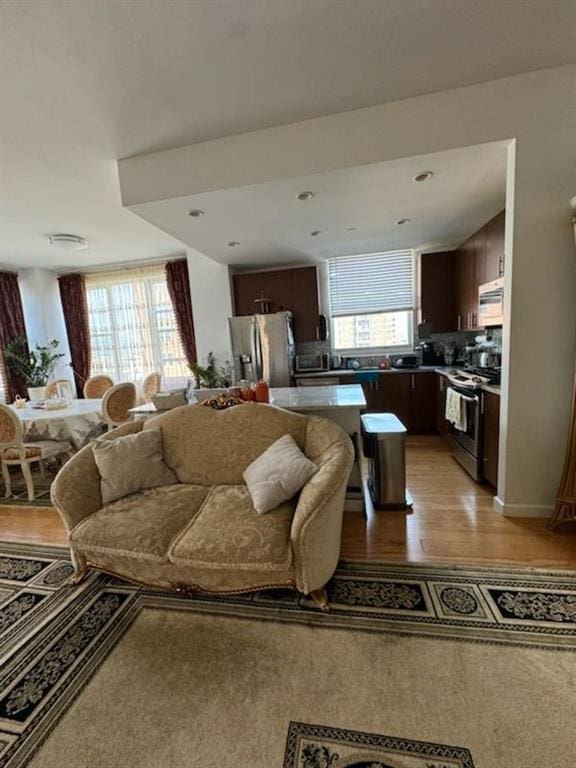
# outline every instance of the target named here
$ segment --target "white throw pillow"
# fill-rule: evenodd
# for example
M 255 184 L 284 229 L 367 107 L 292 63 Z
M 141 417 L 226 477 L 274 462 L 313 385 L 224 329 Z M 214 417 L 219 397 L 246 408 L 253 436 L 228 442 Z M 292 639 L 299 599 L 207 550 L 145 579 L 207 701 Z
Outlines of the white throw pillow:
M 266 451 L 250 464 L 243 474 L 244 479 L 250 493 L 255 510 L 260 514 L 268 512 L 290 499 L 304 486 L 317 470 L 317 466 L 302 453 L 291 435 L 284 435 L 271 445 Z

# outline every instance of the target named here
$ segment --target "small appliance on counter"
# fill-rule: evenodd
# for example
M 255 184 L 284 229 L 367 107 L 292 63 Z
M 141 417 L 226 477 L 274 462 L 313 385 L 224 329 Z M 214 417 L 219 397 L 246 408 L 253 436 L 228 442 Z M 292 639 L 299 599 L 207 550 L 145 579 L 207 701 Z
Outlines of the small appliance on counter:
M 391 367 L 398 369 L 410 369 L 419 367 L 419 360 L 417 355 L 401 355 L 394 360 Z
M 434 345 L 430 342 L 423 341 L 418 344 L 415 349 L 420 353 L 422 361 L 422 365 L 429 366 L 442 364 L 443 360 L 442 356 L 436 352 Z
M 310 354 L 298 354 L 295 358 L 295 371 L 299 373 L 319 372 L 330 371 L 330 355 L 327 353 L 312 353 Z
M 343 356 L 337 354 L 331 355 L 330 364 L 331 369 L 336 370 L 344 368 L 344 360 Z

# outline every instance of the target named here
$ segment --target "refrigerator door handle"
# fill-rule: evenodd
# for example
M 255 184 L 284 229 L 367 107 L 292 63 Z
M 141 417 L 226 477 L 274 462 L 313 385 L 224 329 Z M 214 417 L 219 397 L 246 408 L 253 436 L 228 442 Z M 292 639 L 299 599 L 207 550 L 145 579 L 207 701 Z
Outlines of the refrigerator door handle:
M 260 340 L 260 329 L 258 323 L 257 317 L 254 317 L 252 321 L 252 349 L 253 367 L 255 375 L 258 380 L 262 379 L 262 354 Z

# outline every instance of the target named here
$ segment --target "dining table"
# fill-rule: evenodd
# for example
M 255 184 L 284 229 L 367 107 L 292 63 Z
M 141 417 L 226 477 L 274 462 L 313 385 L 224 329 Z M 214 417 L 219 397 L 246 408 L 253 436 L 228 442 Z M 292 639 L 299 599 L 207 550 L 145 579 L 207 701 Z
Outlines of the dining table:
M 105 424 L 102 412 L 102 399 L 75 399 L 65 406 L 53 409 L 49 407 L 36 407 L 31 403 L 27 403 L 25 407 L 19 408 L 14 404 L 10 406 L 22 421 L 24 430 L 24 438 L 26 442 L 33 442 L 39 440 L 45 440 L 66 441 L 70 442 L 75 450 L 79 450 L 90 441 L 104 432 Z

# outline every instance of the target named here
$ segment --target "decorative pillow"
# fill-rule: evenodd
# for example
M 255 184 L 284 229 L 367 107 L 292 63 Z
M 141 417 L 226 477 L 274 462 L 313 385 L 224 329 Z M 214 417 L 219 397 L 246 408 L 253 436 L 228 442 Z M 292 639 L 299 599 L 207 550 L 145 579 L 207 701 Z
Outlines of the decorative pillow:
M 165 463 L 163 457 L 161 429 L 157 427 L 148 429 L 111 440 L 96 440 L 93 444 L 93 452 L 96 464 L 101 477 L 101 491 L 103 503 L 108 503 L 144 489 L 179 483 L 176 475 Z
M 235 396 L 226 394 L 220 394 L 216 396 L 205 400 L 201 402 L 202 405 L 208 407 L 218 410 L 224 410 L 237 405 L 241 405 L 245 404 L 245 401 Z
M 284 435 L 275 442 L 262 454 L 250 464 L 243 474 L 247 486 L 256 512 L 262 514 L 274 509 L 284 502 L 292 498 L 304 486 L 317 470 L 317 466 L 302 453 L 291 435 Z

